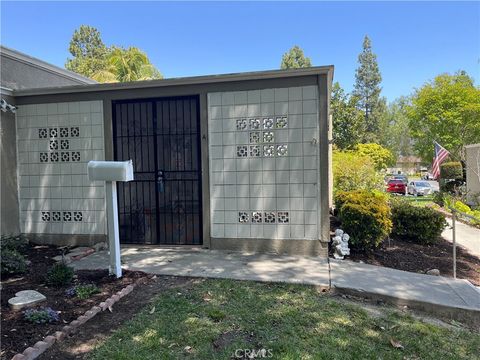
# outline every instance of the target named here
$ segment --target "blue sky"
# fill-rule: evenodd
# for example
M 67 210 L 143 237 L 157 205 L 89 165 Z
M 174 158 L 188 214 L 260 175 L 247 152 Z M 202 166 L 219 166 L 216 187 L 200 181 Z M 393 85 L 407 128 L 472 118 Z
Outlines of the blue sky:
M 262 2 L 211 3 L 121 2 L 1 2 L 1 43 L 59 66 L 63 66 L 68 55 L 68 44 L 75 28 L 82 24 L 88 24 L 98 28 L 106 45 L 136 46 L 146 51 L 152 61 L 166 77 L 175 77 L 273 69 L 279 68 L 282 54 L 295 44 L 301 46 L 315 65 L 335 64 L 335 78 L 348 92 L 353 86 L 357 58 L 365 34 L 370 35 L 383 77 L 383 94 L 390 102 L 400 95 L 406 95 L 439 73 L 465 70 L 478 81 L 480 77 L 480 2 L 335 2 Z

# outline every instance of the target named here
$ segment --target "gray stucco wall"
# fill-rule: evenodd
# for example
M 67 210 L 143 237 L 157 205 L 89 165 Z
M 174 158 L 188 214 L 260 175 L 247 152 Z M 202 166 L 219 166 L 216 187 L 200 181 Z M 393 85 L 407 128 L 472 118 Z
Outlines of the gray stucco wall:
M 0 166 L 0 170 L 1 178 L 0 183 L 1 187 L 0 200 L 1 205 L 0 212 L 0 231 L 1 235 L 15 234 L 19 234 L 19 209 L 17 185 L 17 179 L 16 138 L 15 115 L 10 112 L 0 112 L 0 151 L 1 155 Z M 13 99 L 4 95 L 1 96 L 9 103 L 13 105 Z

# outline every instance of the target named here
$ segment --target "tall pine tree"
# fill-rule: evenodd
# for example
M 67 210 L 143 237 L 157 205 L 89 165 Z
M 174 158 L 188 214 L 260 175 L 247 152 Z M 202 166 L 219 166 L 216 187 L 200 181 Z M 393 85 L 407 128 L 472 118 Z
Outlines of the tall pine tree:
M 381 89 L 380 84 L 382 80 L 377 61 L 377 57 L 372 51 L 371 41 L 366 35 L 363 42 L 363 49 L 358 58 L 359 66 L 356 70 L 355 78 L 356 80 L 353 93 L 358 99 L 358 106 L 364 114 L 364 131 L 363 142 L 373 142 L 377 141 L 376 136 L 378 132 L 381 113 L 381 102 L 380 95 Z

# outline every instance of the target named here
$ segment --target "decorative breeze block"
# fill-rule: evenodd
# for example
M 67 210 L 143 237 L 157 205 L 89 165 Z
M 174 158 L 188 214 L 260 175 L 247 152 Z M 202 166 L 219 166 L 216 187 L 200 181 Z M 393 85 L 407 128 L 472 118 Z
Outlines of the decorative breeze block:
M 58 152 L 54 152 L 50 153 L 50 161 L 53 162 L 57 162 L 59 161 L 59 157 Z
M 278 223 L 282 223 L 284 224 L 289 223 L 289 213 L 285 211 L 280 211 L 277 213 Z
M 272 132 L 263 132 L 263 142 L 268 143 L 274 142 L 274 133 Z
M 253 212 L 252 215 L 252 223 L 262 223 L 262 212 L 260 212 L 256 211 L 258 212 Z
M 62 150 L 66 150 L 70 148 L 69 140 L 61 140 L 60 143 L 60 147 Z
M 243 211 L 239 212 L 239 223 L 247 223 L 249 220 L 249 214 L 247 212 Z
M 81 160 L 80 156 L 80 152 L 72 152 L 71 155 L 71 160 L 74 162 L 79 162 Z
M 250 156 L 253 157 L 260 157 L 261 155 L 261 149 L 259 145 L 250 145 Z
M 50 212 L 46 211 L 42 211 L 41 213 L 41 217 L 42 221 L 46 222 L 50 221 Z
M 253 130 L 257 130 L 261 128 L 261 123 L 260 119 L 256 118 L 252 118 L 250 119 L 249 120 L 249 128 Z
M 277 117 L 276 120 L 276 128 L 280 128 L 279 129 L 283 128 L 287 128 L 288 123 L 287 118 L 288 117 Z
M 41 152 L 39 158 L 40 162 L 48 162 L 49 156 L 48 157 L 48 153 L 44 152 Z
M 48 132 L 46 128 L 42 128 L 38 129 L 38 132 L 39 138 L 47 138 L 48 134 Z
M 247 146 L 245 145 L 240 145 L 242 146 L 237 146 L 237 157 L 247 157 L 248 153 Z
M 264 145 L 263 148 L 263 155 L 266 157 L 273 157 L 275 154 L 275 146 L 273 145 Z
M 265 223 L 275 223 L 275 212 L 265 212 Z
M 61 212 L 59 211 L 53 211 L 52 214 L 52 221 L 59 222 L 57 221 L 61 221 Z
M 64 138 L 69 136 L 69 129 L 67 128 L 60 128 L 60 137 L 64 137 Z
M 71 127 L 70 131 L 71 137 L 79 137 L 80 133 L 80 131 L 79 127 Z
M 247 119 L 243 118 L 244 119 L 237 119 L 236 124 L 237 130 L 243 130 L 247 128 Z
M 54 140 L 50 140 L 49 147 L 50 150 L 58 150 L 58 140 L 52 139 Z
M 74 211 L 73 214 L 73 220 L 77 222 L 79 222 L 83 220 L 83 216 L 82 212 L 78 211 Z
M 250 132 L 249 135 L 249 142 L 252 143 L 259 143 L 260 141 L 260 136 L 261 138 L 260 132 Z
M 66 222 L 70 222 L 72 219 L 72 213 L 70 211 L 67 211 L 63 212 L 63 221 Z
M 288 154 L 288 145 L 286 144 L 280 144 L 278 145 L 277 146 L 277 156 L 287 156 Z
M 49 130 L 49 134 L 50 138 L 54 138 L 58 136 L 58 129 L 56 128 L 50 128 Z
M 272 118 L 264 118 L 263 121 L 263 128 L 266 129 L 273 129 L 274 127 L 274 119 Z

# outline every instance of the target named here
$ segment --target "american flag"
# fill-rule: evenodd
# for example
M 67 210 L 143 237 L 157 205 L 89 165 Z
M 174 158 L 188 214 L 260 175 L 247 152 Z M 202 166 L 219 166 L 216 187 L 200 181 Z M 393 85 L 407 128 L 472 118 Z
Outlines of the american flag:
M 438 178 L 440 174 L 440 165 L 449 154 L 449 152 L 439 144 L 435 141 L 434 140 L 434 145 L 435 155 L 433 160 L 432 171 L 432 175 L 434 179 Z

